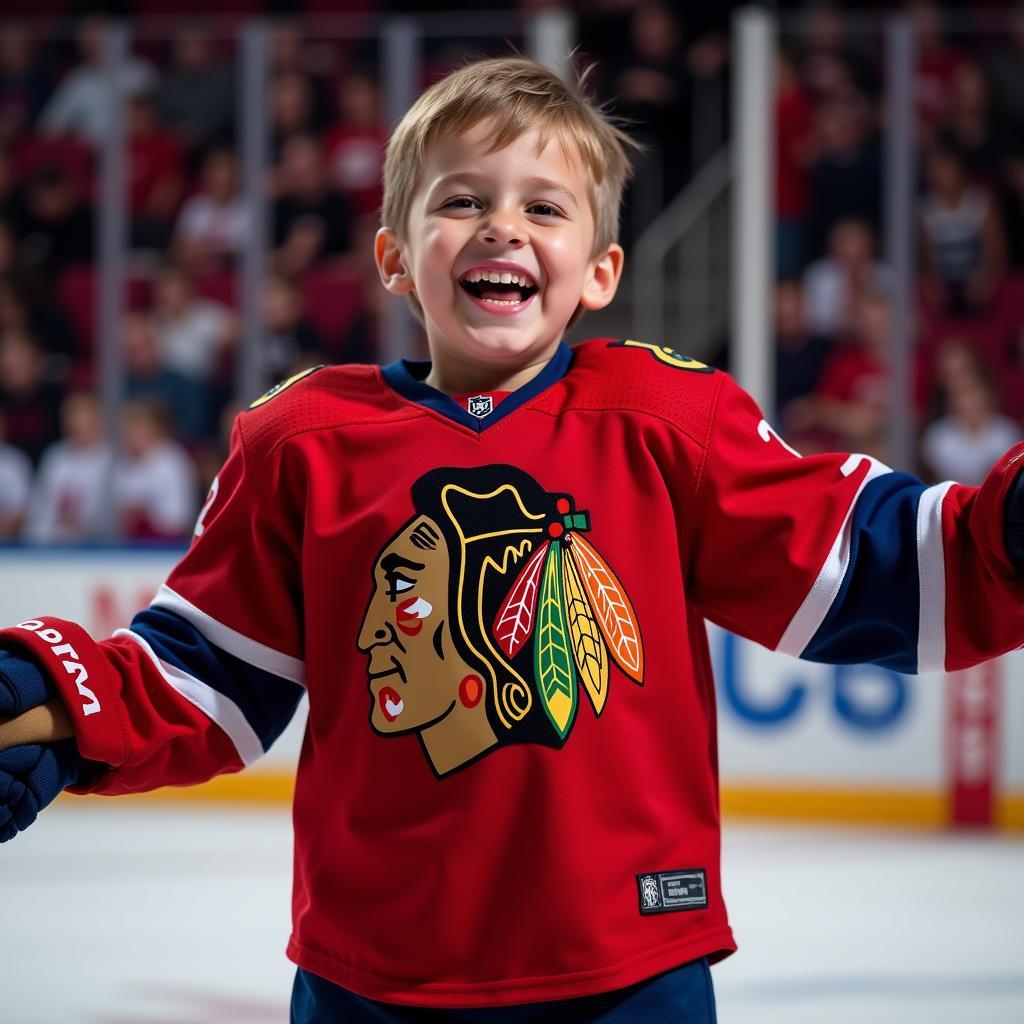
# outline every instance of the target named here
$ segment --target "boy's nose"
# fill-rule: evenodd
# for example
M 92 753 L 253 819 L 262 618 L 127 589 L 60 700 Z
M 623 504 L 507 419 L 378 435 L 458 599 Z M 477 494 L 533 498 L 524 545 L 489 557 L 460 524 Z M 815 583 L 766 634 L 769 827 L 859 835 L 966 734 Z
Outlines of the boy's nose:
M 525 241 L 525 233 L 521 224 L 512 218 L 493 218 L 482 226 L 480 236 L 482 241 L 492 245 L 519 246 Z

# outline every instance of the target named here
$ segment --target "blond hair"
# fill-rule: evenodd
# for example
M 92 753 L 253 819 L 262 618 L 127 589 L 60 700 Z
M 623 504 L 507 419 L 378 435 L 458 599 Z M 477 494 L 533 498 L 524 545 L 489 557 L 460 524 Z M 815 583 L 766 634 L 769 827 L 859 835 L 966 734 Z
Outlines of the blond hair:
M 530 130 L 538 129 L 540 148 L 556 137 L 570 159 L 581 159 L 590 179 L 590 201 L 595 223 L 594 255 L 602 252 L 617 239 L 621 193 L 631 171 L 627 151 L 640 147 L 584 94 L 586 72 L 568 83 L 544 66 L 525 58 L 497 58 L 477 61 L 460 68 L 426 90 L 403 117 L 390 137 L 384 164 L 382 222 L 401 236 L 406 228 L 411 200 L 428 146 L 440 135 L 460 134 L 489 118 L 495 122 L 490 142 L 493 151 L 500 150 Z

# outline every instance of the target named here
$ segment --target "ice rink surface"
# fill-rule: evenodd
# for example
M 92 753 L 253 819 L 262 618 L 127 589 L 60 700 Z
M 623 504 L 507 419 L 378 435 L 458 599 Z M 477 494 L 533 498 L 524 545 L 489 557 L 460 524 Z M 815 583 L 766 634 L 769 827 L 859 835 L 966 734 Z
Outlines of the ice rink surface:
M 5 1024 L 285 1024 L 293 969 L 282 953 L 288 936 L 291 842 L 289 818 L 285 810 L 188 809 L 131 802 L 87 803 L 64 799 L 24 835 L 1 848 L 0 1019 Z M 725 891 L 741 952 L 714 969 L 721 1024 L 1021 1024 L 1024 1020 L 1024 841 L 1000 836 L 728 825 L 724 845 Z

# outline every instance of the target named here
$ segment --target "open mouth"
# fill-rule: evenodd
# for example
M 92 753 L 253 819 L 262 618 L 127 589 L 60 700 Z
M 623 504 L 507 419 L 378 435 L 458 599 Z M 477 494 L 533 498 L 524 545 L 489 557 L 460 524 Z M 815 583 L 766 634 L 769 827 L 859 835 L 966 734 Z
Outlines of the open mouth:
M 493 269 L 475 269 L 466 273 L 458 282 L 465 292 L 481 306 L 499 311 L 515 311 L 525 306 L 538 291 L 538 286 L 531 276 L 524 271 L 515 272 Z

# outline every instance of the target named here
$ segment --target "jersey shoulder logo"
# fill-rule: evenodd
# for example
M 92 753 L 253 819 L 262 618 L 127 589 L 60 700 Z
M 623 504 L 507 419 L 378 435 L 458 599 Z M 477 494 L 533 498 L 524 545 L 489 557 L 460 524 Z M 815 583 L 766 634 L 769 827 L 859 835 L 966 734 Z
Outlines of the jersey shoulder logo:
M 648 350 L 653 357 L 663 364 L 674 368 L 691 372 L 708 373 L 714 372 L 714 368 L 688 356 L 684 356 L 668 346 L 630 339 L 625 339 L 620 341 L 610 342 L 608 347 L 636 348 Z
M 260 407 L 302 379 L 323 368 L 326 364 L 319 365 L 306 369 L 276 384 L 249 405 L 250 410 Z
M 471 468 L 437 468 L 420 477 L 412 486 L 413 513 L 378 553 L 371 571 L 373 587 L 356 642 L 367 661 L 370 728 L 380 736 L 415 733 L 437 778 L 442 778 L 502 746 L 528 742 L 559 749 L 567 742 L 580 708 L 589 705 L 598 718 L 605 709 L 614 665 L 632 682 L 643 685 L 645 658 L 639 623 L 632 603 L 614 569 L 586 536 L 591 530 L 591 512 L 577 509 L 572 495 L 549 491 L 530 475 L 512 465 L 494 464 Z

